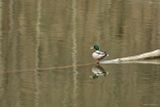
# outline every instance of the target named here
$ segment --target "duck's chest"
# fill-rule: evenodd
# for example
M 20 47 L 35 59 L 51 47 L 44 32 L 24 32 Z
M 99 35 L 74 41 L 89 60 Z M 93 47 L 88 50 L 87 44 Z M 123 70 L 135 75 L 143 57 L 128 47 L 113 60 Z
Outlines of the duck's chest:
M 94 52 L 93 51 L 92 56 L 94 59 L 98 59 L 102 56 L 96 52 Z

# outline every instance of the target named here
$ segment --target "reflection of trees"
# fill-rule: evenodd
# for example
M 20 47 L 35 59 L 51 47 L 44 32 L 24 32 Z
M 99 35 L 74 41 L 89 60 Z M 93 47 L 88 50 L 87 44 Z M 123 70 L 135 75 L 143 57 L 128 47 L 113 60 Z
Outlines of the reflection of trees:
M 40 94 L 40 90 L 39 75 L 39 71 L 38 70 L 40 66 L 39 63 L 40 65 L 40 59 L 38 58 L 40 58 L 39 54 L 40 52 L 39 51 L 40 47 L 40 43 L 41 31 L 40 27 L 41 21 L 41 12 L 42 12 L 41 8 L 42 4 L 41 5 L 42 1 L 40 0 L 38 0 L 37 3 L 37 15 L 36 30 L 36 42 L 35 55 L 36 53 L 35 60 L 36 62 L 35 63 L 36 69 L 35 67 L 34 74 L 35 88 L 35 98 L 34 96 L 35 102 L 35 107 L 39 107 L 39 102 L 40 98 L 38 97 L 40 97 L 39 92 Z
M 0 92 L 1 106 L 9 106 L 5 102 L 9 102 L 13 105 L 17 100 L 18 106 L 31 104 L 29 106 L 38 106 L 40 98 L 39 93 L 39 74 L 37 69 L 40 67 L 45 68 L 60 65 L 64 65 L 73 64 L 73 77 L 74 83 L 70 83 L 71 79 L 67 78 L 64 88 L 69 89 L 74 87 L 74 91 L 65 92 L 66 97 L 64 98 L 64 102 L 70 101 L 69 97 L 77 97 L 77 85 L 78 81 L 76 64 L 91 61 L 89 53 L 89 48 L 95 40 L 101 43 L 99 44 L 103 44 L 103 48 L 107 48 L 112 49 L 113 56 L 121 55 L 128 56 L 127 54 L 133 55 L 135 52 L 144 51 L 160 46 L 159 37 L 159 23 L 160 25 L 159 16 L 159 4 L 155 2 L 150 3 L 144 0 L 138 1 L 130 0 L 120 0 L 116 1 L 112 0 L 89 0 L 91 1 L 79 0 L 68 1 L 64 0 L 51 0 L 43 1 L 29 0 L 25 1 L 19 0 L 3 0 L 5 1 L 0 0 L 0 20 L 1 24 L 0 29 L 0 73 L 7 72 L 12 72 L 12 70 L 19 70 L 14 74 L 5 73 L 0 79 Z M 115 88 L 111 89 L 116 96 L 120 96 L 121 94 L 126 95 L 123 89 L 128 85 L 128 90 L 132 90 L 132 84 L 135 84 L 136 78 L 128 78 L 130 79 L 127 84 L 120 84 L 128 80 L 127 76 L 132 77 L 134 76 L 130 74 L 123 74 L 124 78 L 121 78 L 122 74 L 118 74 L 115 81 Z M 97 90 L 87 91 L 85 86 L 81 93 L 85 93 L 84 96 L 88 94 L 88 93 L 100 95 L 102 93 L 100 85 Z M 46 84 L 49 80 L 48 77 L 52 78 L 52 76 L 48 73 L 42 77 L 45 78 Z M 50 99 L 55 100 L 54 96 L 49 95 L 48 100 Z M 61 79 L 64 77 L 59 74 L 57 78 Z M 60 93 L 64 90 L 62 89 L 59 91 L 55 91 Z M 27 69 L 31 69 L 32 72 L 28 72 Z M 54 81 L 55 85 L 60 81 Z M 104 88 L 104 95 L 107 93 Z M 123 97 L 131 97 L 132 95 Z M 91 101 L 89 97 L 87 101 Z M 88 87 L 91 89 L 95 87 Z M 70 96 L 70 95 L 74 93 L 74 95 Z M 59 104 L 55 101 L 54 103 Z M 45 91 L 46 93 L 50 92 Z
M 73 42 L 72 47 L 72 57 L 73 71 L 73 103 L 74 107 L 77 107 L 77 87 L 78 89 L 77 85 L 78 81 L 77 80 L 78 71 L 77 70 L 77 37 L 76 39 L 77 27 L 76 29 L 77 25 L 76 27 L 77 22 L 76 24 L 77 19 L 76 21 L 77 15 L 76 8 L 77 8 L 76 4 L 76 0 L 72 0 L 72 44 Z
M 2 100 L 4 91 L 3 84 L 3 78 L 4 80 L 3 73 L 4 73 L 3 68 L 2 54 L 2 0 L 0 0 L 0 8 L 1 6 L 0 11 L 0 24 L 1 22 L 0 27 L 0 102 Z M 1 75 L 1 73 L 2 73 L 2 74 Z
M 0 63 L 2 63 L 0 69 L 2 84 L 4 84 L 0 87 L 5 91 L 1 91 L 3 96 L 2 97 L 0 101 L 1 101 L 1 106 L 7 106 L 10 104 L 14 106 L 14 105 L 18 107 L 22 106 L 23 105 L 27 105 L 30 101 L 32 106 L 34 100 L 30 100 L 28 99 L 33 99 L 33 95 L 32 97 L 31 94 L 34 93 L 34 89 L 37 83 L 34 84 L 33 81 L 35 81 L 37 77 L 35 75 L 33 78 L 33 73 L 35 62 L 34 57 L 35 59 L 35 54 L 34 49 L 35 51 L 34 44 L 36 43 L 33 35 L 35 35 L 35 29 L 33 29 L 35 22 L 35 20 L 33 20 L 34 15 L 30 15 L 35 13 L 35 11 L 30 11 L 35 7 L 28 2 L 31 7 L 29 7 L 24 3 L 26 2 L 18 1 L 9 0 L 11 1 L 6 1 L 2 3 L 4 4 L 0 6 L 3 10 L 1 14 L 3 14 L 2 19 L 2 27 L 3 31 L 0 33 L 3 33 L 3 42 L 0 41 L 0 49 L 3 53 L 0 56 L 2 55 L 3 59 L 0 59 Z M 32 72 L 30 72 L 26 69 L 32 69 Z M 2 65 L 6 65 L 3 68 L 2 70 Z M 1 42 L 3 47 L 1 49 Z
M 2 54 L 2 38 L 3 40 L 2 34 L 3 36 L 2 31 L 2 1 L 0 0 L 0 8 L 1 6 L 0 11 L 0 24 L 1 22 L 0 27 L 0 73 L 3 73 L 3 62 L 2 59 L 3 61 Z M 1 87 L 1 86 L 0 85 L 0 87 Z

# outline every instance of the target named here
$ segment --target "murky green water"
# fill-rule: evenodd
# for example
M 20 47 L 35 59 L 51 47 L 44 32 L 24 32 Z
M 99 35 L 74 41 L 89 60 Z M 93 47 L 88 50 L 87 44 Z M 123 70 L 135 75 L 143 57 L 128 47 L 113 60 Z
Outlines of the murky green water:
M 160 48 L 160 0 L 67 0 L 28 0 L 24 1 L 20 0 L 0 0 L 0 84 L 0 107 L 160 107 L 160 65 L 148 64 L 119 64 L 102 65 L 98 67 L 94 65 L 94 61 L 91 57 L 91 52 L 90 47 L 95 43 L 100 44 L 103 49 L 108 51 L 110 55 L 108 59 L 138 54 Z M 97 70 L 103 71 L 102 76 L 96 76 L 93 72 Z

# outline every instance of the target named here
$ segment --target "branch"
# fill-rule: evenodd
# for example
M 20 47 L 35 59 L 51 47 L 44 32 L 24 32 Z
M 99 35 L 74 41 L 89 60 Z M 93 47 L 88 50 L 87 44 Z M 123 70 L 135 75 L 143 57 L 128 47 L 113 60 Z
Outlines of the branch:
M 115 63 L 113 64 L 118 63 L 149 63 L 156 64 L 160 64 L 160 60 L 154 60 L 152 59 L 156 59 L 160 58 L 160 49 L 155 50 L 150 52 L 148 52 L 141 54 L 133 56 L 119 58 L 103 61 L 101 61 L 101 64 L 112 64 Z

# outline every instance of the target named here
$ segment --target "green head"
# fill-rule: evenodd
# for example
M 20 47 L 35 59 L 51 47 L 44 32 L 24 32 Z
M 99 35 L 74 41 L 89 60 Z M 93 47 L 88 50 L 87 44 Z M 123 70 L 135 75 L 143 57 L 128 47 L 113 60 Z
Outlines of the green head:
M 96 44 L 92 47 L 96 50 L 100 50 L 100 49 L 99 45 Z

